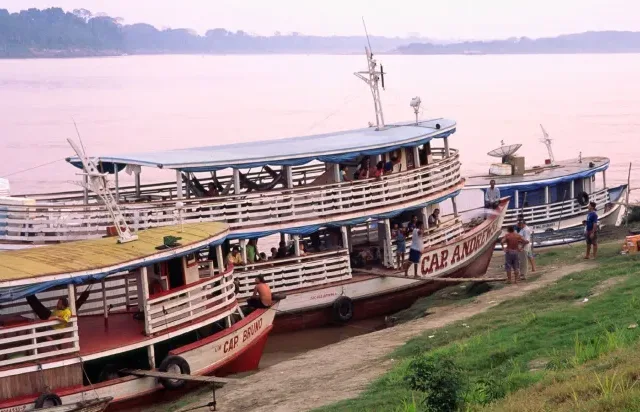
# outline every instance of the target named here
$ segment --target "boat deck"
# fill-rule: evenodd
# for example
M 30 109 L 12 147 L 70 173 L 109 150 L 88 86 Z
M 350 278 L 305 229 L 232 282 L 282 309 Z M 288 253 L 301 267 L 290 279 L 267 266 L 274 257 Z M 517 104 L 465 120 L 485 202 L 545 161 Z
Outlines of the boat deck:
M 78 318 L 80 352 L 80 356 L 85 357 L 89 355 L 115 349 L 137 343 L 149 339 L 144 333 L 144 321 L 134 319 L 132 311 L 128 313 L 119 313 L 109 315 L 107 322 L 102 315 L 92 316 L 82 316 Z
M 507 176 L 489 175 L 472 176 L 467 178 L 465 188 L 481 189 L 489 186 L 491 180 L 495 180 L 498 187 L 505 187 L 523 185 L 535 182 L 558 179 L 573 175 L 578 175 L 590 171 L 598 171 L 606 169 L 611 161 L 605 157 L 583 157 L 581 163 L 578 158 L 574 159 L 556 161 L 554 166 L 548 165 L 536 166 L 526 169 L 524 175 L 516 176 L 511 175 Z

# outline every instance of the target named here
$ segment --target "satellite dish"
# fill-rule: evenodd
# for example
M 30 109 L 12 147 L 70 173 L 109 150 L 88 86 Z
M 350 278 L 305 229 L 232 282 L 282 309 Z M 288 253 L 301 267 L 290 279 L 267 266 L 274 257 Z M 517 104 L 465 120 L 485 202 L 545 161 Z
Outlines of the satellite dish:
M 502 146 L 487 153 L 489 156 L 501 158 L 505 156 L 510 156 L 516 153 L 518 149 L 523 145 L 521 144 L 506 145 L 502 142 Z

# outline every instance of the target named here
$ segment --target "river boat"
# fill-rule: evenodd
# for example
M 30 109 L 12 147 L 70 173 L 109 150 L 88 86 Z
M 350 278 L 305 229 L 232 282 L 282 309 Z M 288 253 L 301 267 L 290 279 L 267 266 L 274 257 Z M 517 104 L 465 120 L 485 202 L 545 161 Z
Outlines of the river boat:
M 487 154 L 501 159 L 500 163 L 491 164 L 488 174 L 468 177 L 465 190 L 478 192 L 478 201 L 482 202 L 483 196 L 493 179 L 502 196 L 510 198 L 503 226 L 505 230 L 509 226 L 514 226 L 519 219 L 524 219 L 533 232 L 533 247 L 551 246 L 585 240 L 585 221 L 589 202 L 595 202 L 600 227 L 619 224 L 623 208 L 619 201 L 624 199 L 628 189 L 626 184 L 612 187 L 607 184 L 606 172 L 610 164 L 609 158 L 600 156 L 590 157 L 583 157 L 581 153 L 577 158 L 556 161 L 553 154 L 550 137 L 541 125 L 543 136 L 542 141 L 547 147 L 549 155 L 544 164 L 531 167 L 526 166 L 524 156 L 515 156 L 522 144 L 503 145 Z
M 333 324 L 396 312 L 443 286 L 432 280 L 439 277 L 479 277 L 486 271 L 506 210 L 507 199 L 492 213 L 458 211 L 456 200 L 465 183 L 458 150 L 449 146 L 457 126 L 454 120 L 439 118 L 420 120 L 420 98 L 414 98 L 409 102 L 416 120 L 388 124 L 384 122 L 379 83 L 384 89 L 384 72 L 367 48 L 368 70 L 354 74 L 367 83 L 374 99 L 376 125 L 353 130 L 274 140 L 119 155 L 104 154 L 94 158 L 98 169 L 114 180 L 114 200 L 133 233 L 142 234 L 148 230 L 184 222 L 223 222 L 230 227 L 226 242 L 192 258 L 191 266 L 210 261 L 227 268 L 234 247 L 239 247 L 240 259 L 233 257 L 239 299 L 251 297 L 255 278 L 263 275 L 274 293 L 287 295 L 280 303 L 273 331 L 282 331 Z M 105 201 L 87 191 L 15 196 L 9 201 L 0 201 L 0 239 L 5 245 L 24 246 L 102 237 L 117 230 Z M 423 250 L 417 278 L 403 276 L 399 269 L 395 226 L 406 229 L 414 218 L 424 221 Z M 171 182 L 142 184 L 141 177 L 149 169 L 171 170 L 175 177 Z M 119 185 L 118 175 L 130 171 L 136 183 L 129 187 Z M 451 213 L 443 213 L 436 224 L 428 224 L 430 214 L 447 207 Z M 79 157 L 69 157 L 68 163 L 82 168 Z M 385 173 L 375 176 L 380 163 Z M 259 250 L 267 253 L 261 260 Z M 160 279 L 166 289 L 167 279 Z

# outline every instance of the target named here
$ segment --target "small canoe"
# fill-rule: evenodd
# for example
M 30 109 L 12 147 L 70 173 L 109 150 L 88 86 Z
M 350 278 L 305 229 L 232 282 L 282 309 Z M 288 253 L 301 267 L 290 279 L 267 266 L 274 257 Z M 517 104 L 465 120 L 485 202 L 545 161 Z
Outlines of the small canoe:
M 101 412 L 105 411 L 108 406 L 113 398 L 111 397 L 104 397 L 91 400 L 84 401 L 71 404 L 40 409 L 41 411 L 46 412 Z

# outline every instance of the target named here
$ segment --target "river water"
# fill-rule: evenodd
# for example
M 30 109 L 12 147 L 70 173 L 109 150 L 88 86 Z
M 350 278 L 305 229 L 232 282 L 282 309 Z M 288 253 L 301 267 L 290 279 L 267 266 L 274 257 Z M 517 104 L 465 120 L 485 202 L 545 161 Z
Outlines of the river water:
M 365 56 L 293 56 L 267 55 L 263 56 L 136 56 L 105 58 L 35 60 L 0 60 L 0 177 L 9 175 L 13 194 L 73 188 L 69 182 L 77 179 L 76 170 L 61 160 L 72 153 L 64 139 L 75 136 L 74 118 L 88 152 L 97 155 L 268 139 L 362 127 L 375 119 L 370 94 L 365 84 L 352 75 L 366 67 Z M 378 56 L 388 74 L 382 98 L 387 122 L 411 119 L 413 115 L 409 102 L 412 97 L 421 96 L 424 108 L 421 118 L 448 117 L 458 121 L 458 132 L 452 137 L 452 147 L 460 148 L 466 174 L 486 171 L 491 160 L 485 153 L 500 145 L 500 141 L 525 144 L 519 153 L 527 156 L 527 165 L 540 164 L 546 156 L 538 123 L 542 123 L 553 138 L 556 159 L 577 157 L 579 153 L 610 156 L 612 163 L 608 179 L 611 184 L 625 182 L 629 162 L 640 156 L 640 82 L 636 81 L 640 68 L 640 54 L 612 55 L 452 56 Z M 143 183 L 158 179 L 174 180 L 173 174 L 149 168 L 143 172 Z M 640 161 L 632 178 L 640 181 Z M 50 162 L 54 164 L 20 172 Z

